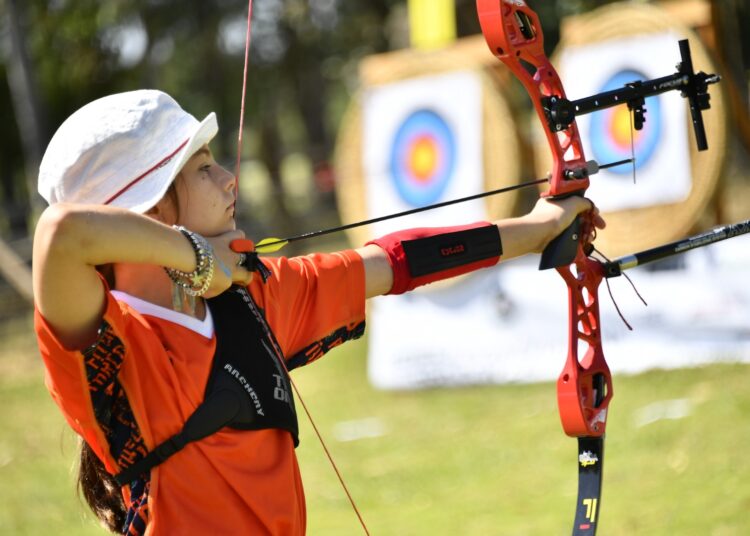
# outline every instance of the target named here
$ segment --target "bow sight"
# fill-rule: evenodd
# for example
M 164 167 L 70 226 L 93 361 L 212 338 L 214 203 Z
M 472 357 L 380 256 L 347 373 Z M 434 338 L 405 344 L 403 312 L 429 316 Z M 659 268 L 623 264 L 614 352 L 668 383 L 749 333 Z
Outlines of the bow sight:
M 679 41 L 681 60 L 677 65 L 677 73 L 668 76 L 644 81 L 639 80 L 631 82 L 621 88 L 600 93 L 573 101 L 567 99 L 564 94 L 541 96 L 539 101 L 550 132 L 562 132 L 571 129 L 576 117 L 615 106 L 626 104 L 632 113 L 633 129 L 641 130 L 646 120 L 645 98 L 680 89 L 682 97 L 688 98 L 698 151 L 702 151 L 708 148 L 703 120 L 702 111 L 710 108 L 710 96 L 707 85 L 721 81 L 720 75 L 694 71 L 689 41 L 685 39 Z M 582 223 L 578 218 L 565 232 L 551 242 L 543 254 L 540 265 L 541 269 L 555 268 L 572 263 L 576 253 L 576 242 L 582 231 Z M 560 184 L 580 182 L 599 171 L 600 167 L 595 161 L 588 161 L 583 164 L 564 166 Z M 525 15 L 515 20 L 522 29 L 520 34 L 536 36 L 535 32 L 527 29 L 531 19 Z M 562 186 L 561 191 L 566 195 L 576 193 L 574 188 Z M 636 158 L 633 153 L 634 171 Z
M 619 105 L 626 104 L 633 113 L 633 125 L 636 130 L 641 130 L 646 119 L 645 98 L 674 90 L 680 90 L 682 96 L 688 99 L 698 148 L 702 151 L 708 149 L 702 115 L 702 111 L 710 108 L 710 96 L 707 85 L 717 83 L 721 79 L 718 74 L 694 73 L 689 40 L 679 40 L 681 59 L 675 74 L 651 80 L 631 82 L 619 89 L 604 92 L 580 99 L 571 101 L 564 97 L 552 95 L 541 99 L 542 104 L 549 128 L 554 131 L 561 131 L 567 128 L 578 116 Z

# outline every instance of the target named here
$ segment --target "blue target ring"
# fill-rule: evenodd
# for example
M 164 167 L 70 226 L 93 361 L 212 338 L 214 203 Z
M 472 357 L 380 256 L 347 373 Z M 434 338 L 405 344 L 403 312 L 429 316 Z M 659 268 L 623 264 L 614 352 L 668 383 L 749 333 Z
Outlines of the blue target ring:
M 594 158 L 599 162 L 604 163 L 630 158 L 631 154 L 631 130 L 630 111 L 626 106 L 621 105 L 593 114 L 590 123 L 590 139 Z M 633 132 L 633 150 L 635 151 L 637 168 L 645 166 L 654 154 L 660 139 L 663 121 L 660 100 L 657 96 L 645 99 L 646 119 L 642 130 Z M 631 82 L 648 78 L 643 73 L 633 70 L 623 70 L 614 75 L 603 85 L 600 92 L 618 89 Z M 624 165 L 607 170 L 613 174 L 628 175 L 632 169 Z
M 412 206 L 419 207 L 433 203 L 440 199 L 449 184 L 455 170 L 456 160 L 456 149 L 455 136 L 446 121 L 435 110 L 421 109 L 410 114 L 400 125 L 393 140 L 390 153 L 390 172 L 394 185 L 402 199 Z

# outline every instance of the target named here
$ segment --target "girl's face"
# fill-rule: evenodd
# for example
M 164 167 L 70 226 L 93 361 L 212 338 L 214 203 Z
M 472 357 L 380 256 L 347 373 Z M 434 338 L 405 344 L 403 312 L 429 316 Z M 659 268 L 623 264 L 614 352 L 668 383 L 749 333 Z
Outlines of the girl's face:
M 164 197 L 156 207 L 159 219 L 168 223 L 177 223 L 204 236 L 214 236 L 235 229 L 234 215 L 236 198 L 235 179 L 231 173 L 215 162 L 209 149 L 205 145 L 196 152 L 184 166 L 175 181 L 176 195 L 178 206 L 176 211 L 174 205 L 174 198 Z

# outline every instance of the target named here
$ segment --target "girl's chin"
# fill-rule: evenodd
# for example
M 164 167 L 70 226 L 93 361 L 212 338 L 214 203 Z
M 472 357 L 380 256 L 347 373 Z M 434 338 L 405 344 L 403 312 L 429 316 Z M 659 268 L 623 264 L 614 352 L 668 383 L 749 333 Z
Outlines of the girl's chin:
M 215 230 L 213 233 L 214 236 L 226 233 L 232 231 L 236 229 L 236 224 L 233 218 L 231 221 L 226 223 L 222 225 L 216 226 Z
M 200 234 L 204 236 L 216 236 L 232 231 L 236 229 L 236 223 L 233 217 L 229 220 L 224 222 L 220 222 L 213 225 L 208 226 L 202 226 L 201 229 L 196 228 L 191 230 Z
M 233 216 L 227 224 L 226 223 L 225 230 L 222 232 L 227 232 L 235 230 L 237 228 L 235 220 Z

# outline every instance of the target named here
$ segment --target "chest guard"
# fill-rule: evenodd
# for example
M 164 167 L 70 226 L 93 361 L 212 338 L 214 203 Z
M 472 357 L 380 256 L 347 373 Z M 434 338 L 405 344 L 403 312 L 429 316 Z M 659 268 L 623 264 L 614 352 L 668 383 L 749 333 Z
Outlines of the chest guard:
M 299 444 L 297 417 L 287 372 L 282 362 L 283 354 L 262 313 L 244 287 L 233 287 L 221 295 L 207 300 L 214 322 L 217 344 L 204 400 L 186 421 L 181 431 L 159 445 L 140 460 L 122 470 L 115 478 L 120 485 L 128 484 L 161 463 L 184 447 L 187 443 L 204 438 L 227 426 L 238 430 L 255 430 L 273 428 L 287 430 L 292 436 L 295 447 Z

